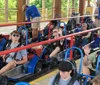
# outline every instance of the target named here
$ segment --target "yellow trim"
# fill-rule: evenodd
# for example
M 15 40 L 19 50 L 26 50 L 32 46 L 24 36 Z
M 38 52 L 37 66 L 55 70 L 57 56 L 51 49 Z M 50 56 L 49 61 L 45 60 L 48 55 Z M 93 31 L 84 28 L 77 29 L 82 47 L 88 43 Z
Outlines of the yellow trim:
M 58 72 L 58 70 L 56 70 L 52 72 L 39 78 L 30 82 L 29 81 L 30 85 L 36 84 L 36 83 L 41 81 L 49 77 L 50 77 Z

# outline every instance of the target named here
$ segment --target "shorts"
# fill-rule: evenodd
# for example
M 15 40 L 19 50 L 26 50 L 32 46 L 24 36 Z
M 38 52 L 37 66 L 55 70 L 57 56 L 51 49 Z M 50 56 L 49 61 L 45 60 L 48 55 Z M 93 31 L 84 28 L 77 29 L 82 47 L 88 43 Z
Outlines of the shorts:
M 35 22 L 37 23 L 32 23 L 31 25 L 32 29 L 39 29 L 40 27 L 40 23 L 41 17 L 36 17 L 34 18 L 30 21 Z
M 90 74 L 91 76 L 95 76 L 95 73 L 97 73 L 89 68 Z

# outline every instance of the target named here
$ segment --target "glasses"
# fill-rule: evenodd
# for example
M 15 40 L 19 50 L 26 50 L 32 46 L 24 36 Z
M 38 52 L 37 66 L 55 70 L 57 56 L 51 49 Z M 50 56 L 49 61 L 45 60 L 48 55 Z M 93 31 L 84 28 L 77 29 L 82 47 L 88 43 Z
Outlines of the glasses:
M 18 34 L 12 34 L 13 37 L 20 37 L 20 35 Z

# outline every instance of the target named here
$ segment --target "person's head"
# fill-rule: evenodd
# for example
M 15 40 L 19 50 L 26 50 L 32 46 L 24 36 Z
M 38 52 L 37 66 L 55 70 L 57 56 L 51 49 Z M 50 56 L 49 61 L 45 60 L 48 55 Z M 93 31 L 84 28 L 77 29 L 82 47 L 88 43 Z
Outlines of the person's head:
M 58 27 L 55 27 L 52 32 L 54 33 L 52 33 L 54 37 L 57 37 L 59 33 L 57 32 L 59 32 Z
M 26 11 L 27 7 L 29 6 L 25 4 L 22 6 L 22 11 Z
M 98 76 L 94 77 L 94 79 L 92 81 L 93 85 L 100 85 L 100 76 Z
M 83 32 L 85 30 L 87 30 L 87 24 L 85 23 L 82 24 L 82 28 Z
M 60 72 L 60 77 L 63 79 L 67 79 L 71 76 L 72 70 L 72 64 L 71 63 L 66 61 L 62 61 L 59 65 L 58 68 Z
M 13 30 L 15 31 L 11 32 L 11 39 L 12 41 L 16 41 L 19 42 L 20 40 L 20 36 L 21 36 L 19 32 L 17 30 Z
M 57 20 L 52 20 L 48 23 L 50 24 L 50 29 L 52 29 L 56 27 L 57 25 Z

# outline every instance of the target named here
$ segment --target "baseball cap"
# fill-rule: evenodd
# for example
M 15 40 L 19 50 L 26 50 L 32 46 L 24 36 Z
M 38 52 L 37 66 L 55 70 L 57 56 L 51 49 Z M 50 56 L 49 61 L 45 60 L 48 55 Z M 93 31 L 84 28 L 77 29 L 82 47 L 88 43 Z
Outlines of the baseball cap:
M 61 71 L 68 71 L 72 70 L 72 64 L 71 63 L 66 61 L 63 61 L 59 64 L 58 69 Z

